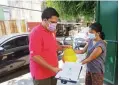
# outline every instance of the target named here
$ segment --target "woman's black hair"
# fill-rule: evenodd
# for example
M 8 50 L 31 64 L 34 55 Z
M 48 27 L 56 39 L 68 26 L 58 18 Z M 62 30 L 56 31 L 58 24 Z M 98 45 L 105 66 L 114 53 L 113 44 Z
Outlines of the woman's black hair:
M 93 23 L 88 27 L 92 29 L 90 30 L 95 30 L 95 31 L 100 33 L 100 37 L 103 41 L 105 39 L 105 35 L 103 31 L 102 30 L 102 25 L 100 23 L 94 22 L 96 23 Z

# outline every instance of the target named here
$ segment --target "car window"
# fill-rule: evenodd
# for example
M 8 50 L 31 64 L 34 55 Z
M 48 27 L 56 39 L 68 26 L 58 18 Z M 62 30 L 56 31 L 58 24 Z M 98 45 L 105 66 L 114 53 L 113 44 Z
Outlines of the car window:
M 14 40 L 10 40 L 12 41 L 8 41 L 7 43 L 3 44 L 3 46 L 2 47 L 6 50 L 11 49 L 15 47 Z
M 20 37 L 13 39 L 9 41 L 3 45 L 1 46 L 6 50 L 14 48 L 21 46 L 29 45 L 28 44 L 28 36 L 23 36 L 21 37 Z
M 15 44 L 17 47 L 22 46 L 28 45 L 28 37 L 26 36 L 21 36 L 23 37 L 19 37 L 15 39 Z

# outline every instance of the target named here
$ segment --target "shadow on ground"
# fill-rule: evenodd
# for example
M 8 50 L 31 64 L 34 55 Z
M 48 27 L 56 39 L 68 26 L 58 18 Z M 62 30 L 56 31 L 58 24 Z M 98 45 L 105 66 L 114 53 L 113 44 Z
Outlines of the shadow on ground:
M 28 66 L 24 66 L 26 67 L 23 67 L 14 71 L 10 73 L 5 75 L 5 76 L 0 77 L 0 83 L 10 80 L 14 78 L 16 78 L 20 76 L 30 72 Z

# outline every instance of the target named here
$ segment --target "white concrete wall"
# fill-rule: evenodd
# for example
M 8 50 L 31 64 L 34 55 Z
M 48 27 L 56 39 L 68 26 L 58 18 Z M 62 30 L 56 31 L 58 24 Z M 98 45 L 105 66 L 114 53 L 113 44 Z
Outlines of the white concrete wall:
M 12 8 L 11 13 L 12 17 L 11 15 L 11 18 L 14 19 L 18 20 L 25 19 L 25 21 L 32 21 L 36 22 L 39 21 L 37 22 L 41 21 L 41 12 L 29 10 L 21 9 Z M 41 3 L 43 3 L 39 0 L 18 0 L 20 1 L 16 0 L 12 0 L 9 5 L 11 5 L 17 7 L 31 9 L 37 10 L 41 10 Z M 17 1 L 19 2 L 16 2 Z

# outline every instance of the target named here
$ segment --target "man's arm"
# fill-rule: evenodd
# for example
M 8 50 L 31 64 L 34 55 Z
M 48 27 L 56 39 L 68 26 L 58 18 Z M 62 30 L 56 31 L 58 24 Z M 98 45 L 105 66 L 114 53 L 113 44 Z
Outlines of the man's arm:
M 37 63 L 50 70 L 56 73 L 60 71 L 62 69 L 55 67 L 54 67 L 48 64 L 41 56 L 37 55 L 35 56 L 33 56 L 32 59 Z
M 40 37 L 38 32 L 33 33 L 35 34 L 31 34 L 30 38 L 29 47 L 30 53 L 33 60 L 34 61 L 45 68 L 46 68 L 52 71 L 57 73 L 60 69 L 58 67 L 54 67 L 47 63 L 43 58 L 44 57 L 39 55 L 42 53 L 42 47 L 43 39 L 41 38 L 43 38 L 41 34 Z M 50 55 L 49 54 L 49 56 L 50 56 Z
M 70 45 L 59 45 L 59 49 L 58 50 L 62 51 L 67 48 L 72 48 L 72 46 Z

